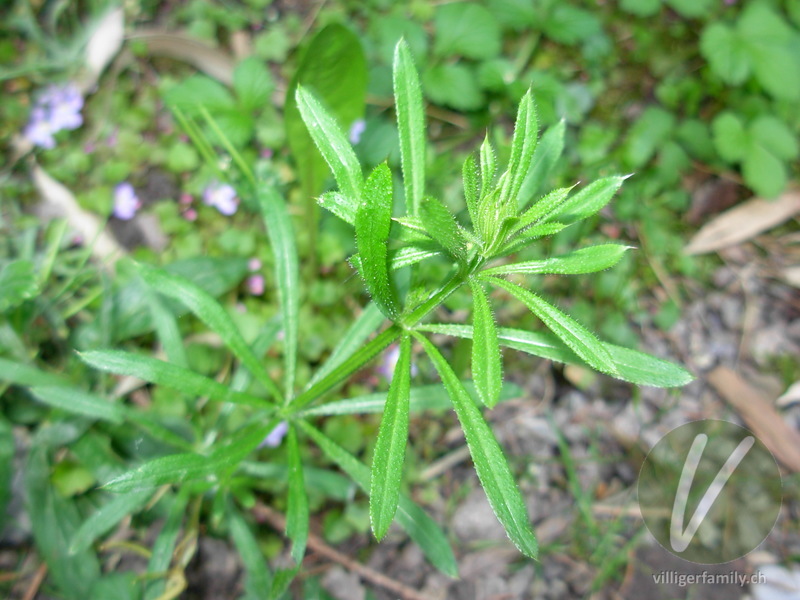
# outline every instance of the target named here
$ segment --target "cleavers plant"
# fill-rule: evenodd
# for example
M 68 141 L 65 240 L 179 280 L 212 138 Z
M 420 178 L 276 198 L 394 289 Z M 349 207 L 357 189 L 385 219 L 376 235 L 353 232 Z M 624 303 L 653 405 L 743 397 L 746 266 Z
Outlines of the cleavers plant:
M 228 435 L 217 428 L 196 445 L 172 439 L 183 452 L 155 458 L 108 481 L 105 487 L 112 491 L 130 491 L 180 483 L 184 507 L 187 494 L 213 491 L 228 514 L 231 534 L 248 567 L 249 582 L 267 596 L 279 596 L 297 568 L 270 577 L 244 521 L 228 494 L 242 463 L 282 421 L 287 422 L 288 497 L 286 530 L 297 566 L 304 554 L 310 518 L 300 441 L 308 439 L 370 496 L 370 518 L 375 538 L 382 539 L 394 520 L 418 543 L 430 561 L 446 574 L 457 575 L 455 558 L 442 530 L 400 490 L 411 410 L 452 406 L 464 431 L 477 474 L 494 511 L 513 543 L 525 556 L 537 557 L 538 548 L 524 502 L 506 459 L 481 410 L 493 408 L 503 395 L 502 346 L 561 362 L 582 364 L 635 384 L 668 387 L 689 383 L 692 375 L 676 364 L 598 340 L 589 330 L 521 283 L 528 274 L 586 274 L 614 266 L 629 248 L 619 244 L 595 245 L 544 260 L 508 262 L 508 257 L 544 236 L 550 235 L 596 213 L 608 203 L 625 177 L 605 177 L 574 193 L 572 188 L 558 189 L 531 203 L 526 196 L 528 173 L 536 171 L 536 162 L 557 159 L 561 144 L 538 144 L 537 113 L 529 91 L 519 105 L 507 167 L 501 175 L 487 135 L 477 158 L 470 156 L 463 165 L 464 196 L 471 227 L 462 224 L 442 201 L 425 193 L 425 119 L 419 79 L 407 45 L 402 40 L 395 48 L 394 80 L 406 214 L 398 216 L 390 166 L 382 163 L 366 177 L 343 131 L 311 91 L 299 86 L 295 95 L 304 123 L 334 175 L 339 189 L 320 196 L 320 205 L 354 227 L 357 253 L 350 259 L 373 299 L 304 388 L 296 388 L 300 275 L 294 233 L 287 206 L 272 184 L 255 177 L 231 147 L 234 159 L 246 178 L 262 212 L 273 250 L 280 315 L 278 322 L 268 324 L 253 345 L 248 345 L 223 307 L 197 285 L 160 269 L 139 264 L 139 275 L 156 292 L 183 304 L 220 337 L 242 366 L 228 385 L 187 370 L 179 345 L 165 343 L 169 362 L 113 349 L 85 352 L 80 357 L 96 369 L 136 377 L 242 410 L 241 425 Z M 383 411 L 371 469 L 323 433 L 314 423 L 318 417 Z M 399 343 L 399 356 L 387 395 L 322 402 L 332 391 L 393 343 Z M 497 327 L 492 310 L 490 287 L 521 302 L 547 326 L 552 334 Z M 462 382 L 429 335 L 440 334 L 472 339 L 472 382 Z M 461 286 L 469 287 L 473 300 L 472 324 L 435 324 L 427 320 Z M 135 419 L 153 429 L 156 425 L 134 416 L 135 412 L 83 393 L 80 404 L 83 414 L 100 414 L 113 421 Z M 415 344 L 422 348 L 441 378 L 442 386 L 411 387 L 412 354 Z M 283 382 L 278 385 L 260 359 L 281 333 L 283 349 Z M 39 399 L 61 407 L 78 405 L 58 386 L 33 389 Z M 442 259 L 453 266 L 444 282 L 427 281 L 425 263 Z M 174 333 L 166 324 L 158 334 L 174 341 Z

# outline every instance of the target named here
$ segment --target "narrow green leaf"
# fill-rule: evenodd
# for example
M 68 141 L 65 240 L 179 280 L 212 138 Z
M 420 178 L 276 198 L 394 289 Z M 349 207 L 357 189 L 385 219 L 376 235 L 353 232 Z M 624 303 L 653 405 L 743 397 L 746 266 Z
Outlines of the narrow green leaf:
M 70 381 L 58 375 L 46 372 L 36 367 L 28 365 L 18 362 L 0 358 L 0 381 L 5 381 L 12 384 L 24 386 L 50 386 L 69 385 Z
M 522 231 L 552 212 L 563 203 L 570 193 L 574 188 L 574 186 L 555 189 L 537 201 L 522 214 L 516 228 L 518 231 Z
M 545 189 L 551 174 L 563 151 L 566 125 L 563 118 L 560 122 L 548 128 L 537 144 L 531 164 L 527 174 L 524 179 L 517 197 L 519 209 L 526 207 L 530 200 Z
M 145 286 L 151 317 L 159 340 L 170 362 L 176 366 L 186 368 L 188 364 L 183 342 L 174 314 L 167 308 L 161 298 L 150 288 Z
M 389 258 L 389 268 L 392 272 L 418 263 L 441 254 L 440 250 L 434 250 L 413 246 L 407 246 L 391 252 Z M 363 277 L 362 268 L 362 263 L 360 255 L 356 254 L 351 256 L 348 260 L 351 264 Z
M 282 399 L 281 392 L 244 340 L 230 317 L 214 298 L 198 286 L 183 278 L 139 263 L 138 267 L 143 278 L 147 284 L 160 293 L 177 300 L 183 304 L 212 330 L 220 336 L 225 344 L 234 354 L 266 388 L 279 403 Z
M 559 222 L 568 224 L 582 220 L 596 213 L 609 203 L 613 196 L 628 176 L 610 176 L 594 181 L 563 202 L 557 207 L 542 217 L 542 221 L 551 221 L 557 218 Z
M 3 265 L 0 269 L 0 313 L 20 305 L 26 300 L 34 297 L 39 289 L 37 278 L 33 263 L 29 260 L 17 259 Z
M 631 247 L 619 244 L 603 244 L 588 247 L 557 257 L 541 260 L 528 261 L 499 266 L 484 270 L 480 273 L 485 276 L 493 275 L 503 275 L 515 273 L 534 274 L 581 274 L 597 272 L 614 266 Z
M 354 225 L 357 208 L 357 204 L 356 197 L 349 198 L 340 192 L 336 191 L 332 191 L 322 194 L 317 200 L 319 205 L 335 215 L 349 224 Z
M 242 560 L 245 572 L 245 579 L 244 586 L 247 600 L 265 599 L 269 596 L 272 584 L 272 575 L 257 540 L 248 524 L 238 510 L 230 503 L 226 512 L 231 538 Z
M 682 386 L 692 381 L 695 377 L 681 366 L 669 361 L 638 351 L 602 342 L 612 359 L 617 370 L 616 378 L 638 385 L 669 388 Z M 545 332 L 532 332 L 509 328 L 498 328 L 498 340 L 501 345 L 539 357 L 567 364 L 588 365 L 556 336 Z M 471 339 L 473 335 L 472 327 L 467 325 L 443 324 L 433 324 L 421 327 L 419 330 Z
M 80 527 L 72 538 L 69 548 L 69 554 L 74 555 L 89 549 L 92 543 L 109 531 L 123 519 L 127 516 L 137 512 L 149 499 L 153 494 L 153 490 L 143 490 L 113 497 L 99 509 L 94 512 Z
M 554 333 L 579 356 L 595 369 L 615 376 L 619 374 L 613 360 L 604 346 L 593 334 L 573 319 L 535 294 L 516 285 L 501 279 L 489 277 L 491 283 L 507 291 L 528 307 Z
M 97 369 L 117 374 L 131 376 L 164 386 L 189 395 L 206 396 L 212 400 L 220 402 L 228 402 L 259 407 L 270 406 L 269 402 L 255 396 L 234 390 L 211 379 L 164 361 L 123 351 L 113 350 L 79 352 L 79 357 L 87 364 Z
M 482 197 L 488 195 L 493 189 L 493 183 L 496 170 L 496 157 L 487 132 L 483 142 L 480 148 L 480 174 L 481 178 L 480 183 Z
M 11 499 L 12 482 L 16 469 L 14 463 L 14 458 L 16 451 L 13 429 L 11 423 L 4 418 L 0 416 L 0 531 L 4 530 L 7 522 L 10 516 L 7 512 L 7 507 Z
M 511 201 L 516 211 L 518 201 L 518 195 L 525 178 L 528 173 L 537 143 L 538 133 L 538 121 L 536 109 L 532 99 L 530 88 L 523 97 L 519 106 L 512 142 L 511 153 L 507 173 L 507 177 L 504 183 L 500 199 L 501 205 Z
M 462 178 L 466 205 L 469 213 L 471 222 L 474 224 L 478 220 L 477 210 L 480 193 L 478 178 L 479 173 L 477 164 L 474 156 L 471 153 L 464 161 L 462 169 Z
M 289 466 L 289 472 L 288 503 L 286 525 L 286 534 L 292 542 L 291 554 L 297 566 L 301 564 L 305 552 L 309 529 L 309 508 L 305 485 L 303 466 L 295 428 L 290 426 L 287 438 L 287 455 Z
M 281 600 L 284 596 L 289 586 L 296 576 L 299 569 L 299 566 L 292 568 L 285 568 L 277 570 L 273 579 L 269 595 L 266 600 Z
M 374 332 L 384 323 L 385 318 L 383 314 L 375 303 L 369 303 L 344 334 L 328 358 L 312 377 L 309 387 L 315 384 L 353 354 L 364 342 Z
M 188 493 L 188 488 L 183 487 L 172 500 L 172 503 L 168 510 L 165 522 L 153 546 L 152 553 L 148 564 L 147 571 L 149 575 L 163 576 L 169 569 L 177 543 L 189 498 Z M 165 582 L 157 581 L 149 585 L 145 594 L 145 600 L 155 600 L 163 597 Z
M 382 539 L 388 530 L 394 518 L 398 505 L 408 433 L 411 356 L 411 338 L 405 335 L 400 342 L 400 351 L 390 386 L 373 457 L 370 491 L 370 516 L 373 532 L 378 540 Z
M 286 203 L 273 186 L 262 184 L 257 188 L 257 194 L 275 259 L 275 272 L 282 317 L 285 367 L 285 392 L 287 400 L 292 398 L 296 373 L 299 323 L 299 274 L 298 257 L 293 228 Z
M 399 313 L 398 302 L 390 282 L 387 257 L 388 253 L 387 243 L 391 226 L 392 208 L 392 176 L 387 164 L 383 163 L 376 167 L 365 183 L 362 196 L 363 200 L 357 212 L 355 225 L 358 250 L 361 258 L 363 277 L 368 290 L 373 299 L 387 317 L 395 320 Z
M 495 514 L 511 540 L 524 555 L 534 558 L 538 555 L 538 547 L 521 493 L 517 487 L 504 453 L 478 408 L 471 400 L 468 394 L 448 363 L 431 342 L 422 335 L 415 334 L 433 363 L 447 389 L 460 422 L 480 481 Z
M 123 406 L 115 404 L 108 400 L 81 390 L 67 387 L 59 386 L 55 387 L 31 387 L 31 393 L 39 400 L 53 407 L 61 409 L 67 412 L 119 424 L 123 422 L 125 417 L 125 410 Z
M 470 286 L 472 291 L 473 307 L 474 336 L 472 347 L 472 375 L 481 401 L 489 408 L 494 407 L 499 398 L 502 385 L 502 359 L 497 337 L 497 331 L 489 301 L 481 284 L 471 279 Z
M 314 142 L 331 169 L 342 193 L 347 197 L 359 200 L 363 178 L 360 165 L 354 151 L 334 118 L 309 91 L 298 84 L 296 92 L 296 100 L 303 120 Z
M 491 256 L 491 258 L 498 258 L 512 254 L 526 247 L 534 240 L 556 234 L 565 229 L 568 226 L 562 223 L 552 222 L 554 223 L 545 223 L 534 225 L 526 229 L 521 233 L 516 236 L 512 236 L 510 240 L 498 251 Z
M 327 403 L 301 412 L 300 416 L 328 416 L 333 415 L 379 413 L 383 412 L 387 398 L 387 393 L 375 393 Z M 438 384 L 411 387 L 409 398 L 409 409 L 411 413 L 431 410 L 446 410 L 452 407 L 449 397 L 444 387 Z M 499 402 L 519 397 L 522 393 L 522 389 L 514 383 L 504 382 L 500 394 Z M 448 335 L 454 335 L 458 337 L 472 337 L 472 326 L 446 325 L 420 326 L 420 330 L 435 332 L 435 327 L 464 327 L 468 329 L 469 335 L 453 334 L 446 330 L 439 332 Z M 475 385 L 469 381 L 464 381 L 464 385 L 474 402 L 481 403 Z
M 425 154 L 426 150 L 425 133 L 425 119 L 421 87 L 418 74 L 408 45 L 404 40 L 400 40 L 395 49 L 393 69 L 393 81 L 400 143 L 401 159 L 408 215 L 417 215 L 424 194 L 425 180 Z
M 445 535 L 437 524 L 418 506 L 406 496 L 401 493 L 396 518 L 398 523 L 420 547 L 425 555 L 437 569 L 452 577 L 458 577 L 458 568 L 454 555 Z M 304 420 L 299 420 L 297 424 L 331 460 L 337 464 L 365 493 L 369 492 L 371 474 L 369 468 L 340 446 Z
M 435 240 L 455 259 L 461 261 L 466 261 L 466 241 L 461 228 L 448 208 L 438 199 L 428 196 L 423 199 L 420 209 L 420 217 L 423 225 L 428 234 Z

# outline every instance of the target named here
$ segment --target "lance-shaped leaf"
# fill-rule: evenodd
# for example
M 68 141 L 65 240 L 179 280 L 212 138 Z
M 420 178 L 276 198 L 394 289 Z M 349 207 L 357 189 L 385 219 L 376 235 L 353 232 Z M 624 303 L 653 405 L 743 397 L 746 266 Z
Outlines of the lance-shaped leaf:
M 529 308 L 552 331 L 569 347 L 588 364 L 598 370 L 616 376 L 618 372 L 612 358 L 602 343 L 588 330 L 570 317 L 535 294 L 507 281 L 492 277 L 488 277 L 491 283 L 509 292 Z
M 259 382 L 263 384 L 279 403 L 282 399 L 282 394 L 261 363 L 244 340 L 230 317 L 214 298 L 198 286 L 183 278 L 158 269 L 138 264 L 139 271 L 145 282 L 158 292 L 181 302 L 211 329 L 220 336 L 225 344 L 248 369 Z
M 301 116 L 314 142 L 331 169 L 342 193 L 347 197 L 354 199 L 359 199 L 363 178 L 360 165 L 353 149 L 335 119 L 309 91 L 298 84 L 295 96 Z
M 515 273 L 534 274 L 583 274 L 601 271 L 616 265 L 625 253 L 631 247 L 619 244 L 604 244 L 588 247 L 560 256 L 542 260 L 527 261 L 499 266 L 482 271 L 482 275 L 503 275 Z
M 81 525 L 72 538 L 68 552 L 71 556 L 87 550 L 100 537 L 109 531 L 127 516 L 139 511 L 153 494 L 153 490 L 142 490 L 135 492 L 114 496 L 105 504 L 93 513 Z
M 289 468 L 289 478 L 288 501 L 286 524 L 286 534 L 292 542 L 291 554 L 296 564 L 300 564 L 304 556 L 309 530 L 309 507 L 306 493 L 303 466 L 295 428 L 291 426 L 288 432 L 287 441 L 287 449 Z
M 272 587 L 272 574 L 256 539 L 252 532 L 251 528 L 237 509 L 230 503 L 226 512 L 231 538 L 242 560 L 245 572 L 244 588 L 248 598 L 268 598 Z
M 370 516 L 373 532 L 378 540 L 382 539 L 388 530 L 394 518 L 398 505 L 408 433 L 411 356 L 411 338 L 405 335 L 401 340 L 399 355 L 395 368 L 382 417 L 371 470 L 370 503 Z
M 437 569 L 452 577 L 458 577 L 458 568 L 454 555 L 445 535 L 437 524 L 418 506 L 406 496 L 401 493 L 396 516 L 397 522 L 420 547 L 425 555 Z M 337 464 L 364 492 L 369 492 L 370 480 L 370 469 L 351 454 L 304 420 L 299 420 L 297 424 L 331 460 Z
M 463 430 L 478 477 L 496 516 L 512 541 L 522 553 L 535 559 L 539 550 L 521 493 L 517 487 L 505 455 L 477 406 L 473 403 L 464 387 L 444 358 L 430 341 L 422 335 L 415 334 L 429 356 L 440 376 L 448 392 Z
M 427 233 L 435 240 L 454 258 L 460 261 L 466 261 L 466 241 L 461 228 L 448 208 L 438 199 L 429 196 L 424 198 L 420 210 L 420 219 Z
M 497 333 L 493 315 L 487 296 L 481 284 L 471 279 L 470 284 L 473 300 L 473 312 L 474 334 L 472 348 L 472 376 L 480 398 L 483 403 L 490 408 L 494 407 L 499 398 L 502 385 L 502 359 L 497 337 Z
M 421 87 L 417 71 L 407 43 L 402 39 L 395 48 L 393 71 L 393 80 L 401 155 L 401 160 L 407 208 L 410 215 L 417 215 L 424 194 L 425 178 L 425 120 Z
M 613 196 L 628 176 L 610 176 L 595 181 L 583 188 L 551 211 L 542 217 L 541 221 L 551 221 L 557 218 L 559 222 L 570 224 L 586 218 L 596 213 L 609 203 Z
M 30 388 L 36 398 L 52 407 L 61 409 L 67 412 L 117 424 L 123 423 L 126 412 L 124 406 L 82 390 L 73 388 L 60 386 L 56 387 L 43 386 Z
M 258 188 L 257 195 L 268 232 L 275 262 L 275 272 L 281 311 L 281 317 L 283 328 L 284 357 L 285 361 L 285 394 L 287 399 L 292 398 L 296 372 L 299 320 L 299 265 L 294 232 L 286 204 L 273 186 L 261 184 Z
M 612 358 L 618 372 L 616 378 L 638 385 L 668 388 L 682 386 L 692 381 L 694 376 L 678 364 L 635 350 L 601 342 Z M 498 341 L 500 345 L 553 361 L 569 364 L 588 365 L 556 336 L 546 332 L 533 332 L 510 328 L 498 328 Z M 469 339 L 473 338 L 473 327 L 468 325 L 448 324 L 429 324 L 419 328 L 419 330 Z M 324 409 L 331 405 L 325 405 L 319 408 Z M 412 389 L 412 411 L 414 394 Z
M 528 228 L 519 234 L 511 236 L 509 241 L 500 249 L 491 256 L 491 258 L 497 258 L 509 255 L 514 253 L 529 245 L 532 241 L 558 233 L 567 227 L 565 224 L 553 222 L 554 223 L 541 223 Z
M 545 216 L 555 211 L 566 199 L 574 186 L 555 189 L 537 201 L 521 215 L 516 227 L 517 231 L 521 231 L 540 220 Z
M 407 246 L 391 252 L 389 256 L 389 269 L 393 271 L 419 263 L 426 259 L 441 255 L 441 251 L 414 246 Z M 356 254 L 351 256 L 348 260 L 351 264 L 363 277 L 362 268 L 362 263 L 360 255 Z
M 357 202 L 356 198 L 350 198 L 338 191 L 330 191 L 321 195 L 317 200 L 319 205 L 348 223 L 354 226 L 357 207 Z
M 391 226 L 392 210 L 392 177 L 387 163 L 377 166 L 364 184 L 362 200 L 357 213 L 355 224 L 357 247 L 361 257 L 362 275 L 370 295 L 388 318 L 395 319 L 399 312 L 398 302 L 391 284 L 387 257 L 388 253 L 387 243 Z
M 480 188 L 478 178 L 479 173 L 477 164 L 474 157 L 471 153 L 464 161 L 462 169 L 462 177 L 465 200 L 471 222 L 474 224 L 478 220 L 477 211 L 478 203 L 480 195 Z
M 127 375 L 168 387 L 185 394 L 197 396 L 204 396 L 219 402 L 228 402 L 259 407 L 269 406 L 269 402 L 246 393 L 235 391 L 211 379 L 164 361 L 123 351 L 111 350 L 80 352 L 79 357 L 87 364 L 97 369 L 121 375 Z
M 182 522 L 185 516 L 189 497 L 189 488 L 183 487 L 174 498 L 168 510 L 164 524 L 153 546 L 147 569 L 148 574 L 155 577 L 162 577 L 168 570 L 172 562 L 175 548 L 177 544 Z M 156 600 L 163 597 L 165 583 L 161 581 L 155 581 L 148 586 L 143 600 Z
M 537 144 L 531 164 L 527 174 L 524 179 L 517 198 L 518 206 L 521 210 L 527 205 L 529 201 L 544 190 L 551 173 L 562 153 L 564 148 L 565 120 L 561 121 L 547 130 Z
M 496 157 L 487 132 L 483 142 L 480 148 L 480 155 L 481 197 L 489 194 L 493 189 L 493 183 L 496 170 Z
M 537 143 L 538 131 L 538 122 L 536 109 L 532 99 L 530 88 L 520 102 L 512 141 L 512 145 L 507 174 L 500 197 L 500 203 L 513 202 L 515 211 L 517 207 L 517 197 L 530 167 Z

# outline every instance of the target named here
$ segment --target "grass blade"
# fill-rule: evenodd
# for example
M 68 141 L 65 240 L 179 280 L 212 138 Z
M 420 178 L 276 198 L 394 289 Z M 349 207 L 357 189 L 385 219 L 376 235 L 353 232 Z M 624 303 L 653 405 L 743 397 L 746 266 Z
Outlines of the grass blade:
M 216 300 L 206 292 L 186 279 L 155 268 L 139 264 L 140 273 L 147 284 L 160 293 L 177 300 L 183 304 L 212 330 L 220 336 L 225 344 L 250 371 L 258 381 L 264 385 L 277 402 L 281 402 L 283 394 L 244 340 L 230 317 Z
M 351 145 L 350 145 L 335 119 L 309 91 L 298 84 L 295 96 L 301 116 L 314 142 L 331 169 L 342 193 L 347 197 L 357 201 L 360 197 L 363 178 L 360 165 Z
M 420 217 L 426 232 L 448 252 L 455 260 L 466 261 L 466 241 L 462 231 L 449 209 L 438 199 L 428 196 L 423 199 L 420 211 Z
M 473 379 L 481 401 L 489 408 L 494 407 L 499 398 L 502 385 L 502 359 L 497 337 L 497 331 L 489 301 L 481 284 L 471 279 L 470 286 L 472 291 L 474 334 L 472 348 L 471 362 Z
M 358 251 L 361 257 L 362 275 L 370 295 L 386 316 L 391 319 L 396 319 L 399 313 L 399 306 L 389 276 L 387 243 L 391 226 L 392 210 L 392 176 L 387 164 L 383 163 L 374 170 L 365 183 L 363 191 L 363 201 L 357 212 L 355 224 Z
M 404 40 L 400 40 L 395 48 L 393 70 L 393 81 L 400 143 L 401 159 L 407 209 L 408 214 L 413 216 L 417 214 L 424 194 L 426 149 L 425 136 L 425 119 L 420 81 L 409 47 Z
M 286 534 L 292 542 L 291 554 L 296 564 L 300 566 L 305 552 L 309 529 L 309 507 L 306 493 L 303 467 L 295 427 L 290 425 L 287 438 L 287 450 L 289 469 L 288 505 L 286 519 Z
M 153 490 L 142 490 L 140 491 L 115 496 L 83 522 L 72 538 L 68 552 L 72 555 L 88 550 L 93 542 L 109 531 L 123 519 L 127 516 L 136 512 L 142 507 L 153 494 Z
M 370 516 L 373 532 L 378 540 L 382 539 L 388 530 L 394 518 L 398 505 L 408 433 L 411 355 L 411 338 L 405 335 L 401 340 L 399 357 L 394 372 L 387 397 L 374 453 L 371 474 L 370 497 Z
M 272 185 L 260 184 L 257 190 L 257 195 L 266 227 L 269 235 L 275 261 L 275 272 L 281 311 L 284 337 L 285 383 L 285 392 L 287 401 L 292 397 L 295 381 L 297 360 L 299 317 L 299 274 L 298 257 L 294 232 L 286 204 Z
M 441 529 L 425 512 L 405 495 L 401 493 L 396 516 L 397 522 L 420 547 L 425 555 L 437 569 L 452 577 L 458 577 L 458 567 L 450 545 Z M 337 464 L 364 492 L 368 493 L 370 484 L 370 469 L 351 454 L 304 420 L 300 420 L 297 424 L 331 460 Z
M 507 281 L 491 277 L 490 282 L 507 291 L 528 307 L 542 322 L 591 367 L 614 376 L 618 375 L 615 363 L 604 345 L 591 332 L 567 315 L 535 294 Z
M 591 273 L 604 270 L 616 265 L 626 252 L 633 247 L 618 244 L 604 244 L 588 247 L 560 256 L 542 260 L 528 261 L 499 266 L 482 271 L 481 275 L 503 275 L 515 273 L 534 274 L 559 274 L 566 275 Z
M 244 586 L 247 600 L 263 599 L 269 596 L 272 584 L 272 574 L 255 537 L 252 532 L 251 528 L 240 513 L 231 503 L 228 508 L 227 513 L 230 534 L 233 542 L 242 560 L 245 572 Z
M 121 375 L 127 375 L 164 386 L 189 395 L 206 396 L 212 400 L 259 407 L 270 406 L 269 402 L 246 393 L 235 391 L 214 380 L 164 361 L 123 351 L 110 350 L 79 352 L 79 357 L 87 364 L 97 369 Z
M 517 487 L 504 453 L 478 408 L 471 400 L 468 394 L 448 363 L 431 342 L 422 335 L 415 334 L 433 363 L 447 389 L 462 427 L 479 479 L 494 512 L 511 540 L 523 554 L 535 559 L 539 550 L 521 493 Z

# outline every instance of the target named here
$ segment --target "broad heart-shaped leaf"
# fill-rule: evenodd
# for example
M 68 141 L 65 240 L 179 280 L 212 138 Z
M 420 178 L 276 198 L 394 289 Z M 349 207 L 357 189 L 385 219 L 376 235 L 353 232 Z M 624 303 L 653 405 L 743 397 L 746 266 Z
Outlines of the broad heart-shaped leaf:
M 111 529 L 127 516 L 139 511 L 153 494 L 153 490 L 141 490 L 135 492 L 114 496 L 87 519 L 81 525 L 72 538 L 69 548 L 69 554 L 73 555 L 89 549 L 92 543 Z
M 454 555 L 445 535 L 437 524 L 424 511 L 405 495 L 401 493 L 396 518 L 398 523 L 419 546 L 430 562 L 443 573 L 452 577 L 458 577 L 458 568 Z M 296 425 L 313 440 L 316 445 L 352 479 L 366 494 L 370 491 L 370 469 L 339 445 L 304 420 L 299 420 Z
M 300 416 L 323 416 L 351 414 L 381 413 L 384 409 L 387 398 L 387 393 L 375 393 L 331 402 L 300 412 Z M 444 387 L 439 384 L 411 387 L 409 398 L 409 408 L 411 413 L 429 410 L 449 410 L 452 405 Z M 510 382 L 504 382 L 500 394 L 499 402 L 519 397 L 523 391 L 519 386 Z M 467 381 L 462 382 L 470 396 L 477 405 L 481 403 L 474 383 Z M 428 327 L 450 327 L 446 326 L 420 326 L 419 330 L 437 332 Z M 467 327 L 470 336 L 462 335 L 458 337 L 472 337 L 472 326 L 463 326 L 453 325 L 453 327 Z M 444 329 L 441 333 L 448 335 L 456 335 Z
M 360 165 L 352 147 L 334 118 L 311 93 L 301 86 L 297 86 L 296 96 L 297 105 L 303 120 L 311 137 L 330 168 L 342 193 L 349 198 L 358 199 L 363 178 Z
M 528 202 L 546 189 L 549 178 L 563 151 L 566 122 L 562 119 L 560 122 L 548 128 L 537 144 L 530 167 L 523 181 L 517 197 L 518 207 L 521 209 L 528 205 Z
M 691 382 L 694 378 L 687 370 L 676 364 L 645 353 L 607 343 L 601 342 L 612 358 L 617 370 L 617 378 L 637 385 L 657 387 L 679 387 Z M 545 332 L 532 332 L 509 328 L 498 328 L 498 340 L 501 345 L 539 357 L 563 363 L 583 365 L 587 364 L 556 336 Z M 470 325 L 447 324 L 429 324 L 419 328 L 419 330 L 469 339 L 473 338 L 473 329 Z
M 225 344 L 248 369 L 259 382 L 263 384 L 279 403 L 282 399 L 282 394 L 261 363 L 246 343 L 230 317 L 214 298 L 199 287 L 184 278 L 138 263 L 139 271 L 145 282 L 158 292 L 181 302 L 211 329 L 220 336 Z
M 368 290 L 374 301 L 388 318 L 395 319 L 399 313 L 399 305 L 389 277 L 388 256 L 388 241 L 391 224 L 393 202 L 391 173 L 387 164 L 383 163 L 375 168 L 363 185 L 362 200 L 356 215 L 355 225 L 357 246 L 361 259 L 362 275 Z
M 279 296 L 284 337 L 285 383 L 286 400 L 292 397 L 294 388 L 297 358 L 299 319 L 299 273 L 298 258 L 293 227 L 285 201 L 272 185 L 260 184 L 257 190 L 257 195 L 272 247 L 275 263 L 275 273 Z
M 67 412 L 113 423 L 118 425 L 124 421 L 126 411 L 124 406 L 79 389 L 67 387 L 43 387 L 31 387 L 31 391 L 36 398 L 52 407 L 61 409 Z
M 742 169 L 745 181 L 758 195 L 767 198 L 775 198 L 783 191 L 787 183 L 787 175 L 784 163 L 760 143 L 754 142 L 750 146 L 742 164 Z
M 466 261 L 466 242 L 462 231 L 449 209 L 438 199 L 428 196 L 424 198 L 420 210 L 420 219 L 427 233 L 447 251 L 455 260 Z
M 394 518 L 398 505 L 408 433 L 411 356 L 411 340 L 409 336 L 403 336 L 400 345 L 399 356 L 391 382 L 381 422 L 372 462 L 370 492 L 370 518 L 374 534 L 378 540 L 382 539 L 388 530 Z
M 615 266 L 630 247 L 619 244 L 602 244 L 583 248 L 565 255 L 542 260 L 528 261 L 499 266 L 482 271 L 482 275 L 502 275 L 514 273 L 537 274 L 581 274 L 597 272 Z
M 117 350 L 101 350 L 79 353 L 79 357 L 87 364 L 102 371 L 131 376 L 164 386 L 189 395 L 206 396 L 212 400 L 261 407 L 270 406 L 269 402 L 246 393 L 235 391 L 214 380 L 195 373 L 190 370 L 150 357 Z
M 357 201 L 362 174 L 354 153 L 340 127 L 348 128 L 364 114 L 366 91 L 368 75 L 366 61 L 360 39 L 351 30 L 341 24 L 330 24 L 316 34 L 302 53 L 297 70 L 288 87 L 284 111 L 287 139 L 293 156 L 297 158 L 297 170 L 305 198 L 317 196 L 321 191 L 328 175 L 327 162 L 343 194 Z M 315 95 L 305 94 L 303 103 L 297 92 L 302 87 Z M 328 110 L 323 111 L 321 101 Z
M 231 502 L 226 511 L 228 526 L 232 540 L 242 560 L 246 575 L 244 585 L 247 600 L 265 599 L 269 597 L 272 584 L 272 574 L 255 537 L 252 532 L 251 528 Z
M 512 142 L 511 152 L 507 172 L 507 176 L 503 186 L 500 198 L 500 203 L 513 202 L 516 209 L 517 205 L 517 197 L 530 168 L 537 142 L 538 134 L 538 122 L 536 109 L 529 89 L 523 97 L 519 106 Z
M 544 217 L 542 221 L 551 221 L 556 219 L 560 222 L 568 224 L 582 220 L 596 213 L 606 205 L 621 186 L 627 176 L 610 176 L 595 181 L 580 190 L 562 203 L 555 209 Z
M 304 556 L 309 530 L 309 508 L 305 485 L 303 467 L 295 426 L 290 426 L 287 437 L 287 452 L 289 467 L 289 479 L 288 502 L 286 525 L 286 534 L 292 542 L 291 554 L 296 564 L 300 565 Z
M 234 86 L 239 102 L 246 110 L 253 111 L 260 110 L 269 103 L 269 97 L 275 86 L 272 76 L 263 60 L 254 56 L 245 59 L 236 66 L 233 74 Z
M 501 30 L 498 22 L 490 11 L 481 5 L 473 3 L 460 2 L 437 6 L 435 17 L 436 33 L 434 51 L 438 56 L 446 56 L 461 55 L 465 57 L 476 59 L 483 59 L 492 58 L 500 53 L 501 45 Z
M 409 47 L 402 39 L 395 48 L 393 71 L 393 81 L 400 143 L 401 159 L 405 192 L 407 211 L 412 216 L 416 215 L 424 194 L 425 182 L 426 143 L 425 136 L 425 118 L 420 80 Z
M 753 121 L 750 125 L 750 129 L 752 137 L 778 158 L 784 160 L 791 160 L 797 157 L 800 150 L 798 146 L 798 140 L 789 127 L 781 120 L 769 114 L 762 114 Z
M 589 331 L 573 319 L 535 294 L 509 282 L 493 277 L 487 277 L 491 283 L 507 291 L 528 307 L 550 329 L 568 346 L 589 365 L 598 370 L 616 376 L 618 373 L 614 361 L 602 343 Z
M 415 334 L 433 363 L 447 389 L 461 425 L 480 481 L 495 514 L 511 540 L 524 555 L 534 558 L 538 555 L 538 546 L 530 522 L 522 496 L 516 484 L 505 456 L 501 448 L 477 406 L 472 402 L 468 394 L 448 363 L 431 342 L 424 336 Z
M 482 402 L 490 408 L 494 407 L 499 398 L 502 385 L 502 359 L 497 337 L 496 325 L 488 299 L 482 285 L 478 282 L 470 279 L 470 287 L 472 291 L 474 334 L 471 359 L 473 380 Z
M 739 162 L 745 157 L 749 146 L 751 142 L 749 134 L 737 115 L 729 111 L 725 111 L 716 116 L 711 125 L 714 146 L 719 154 L 725 161 L 732 162 Z

